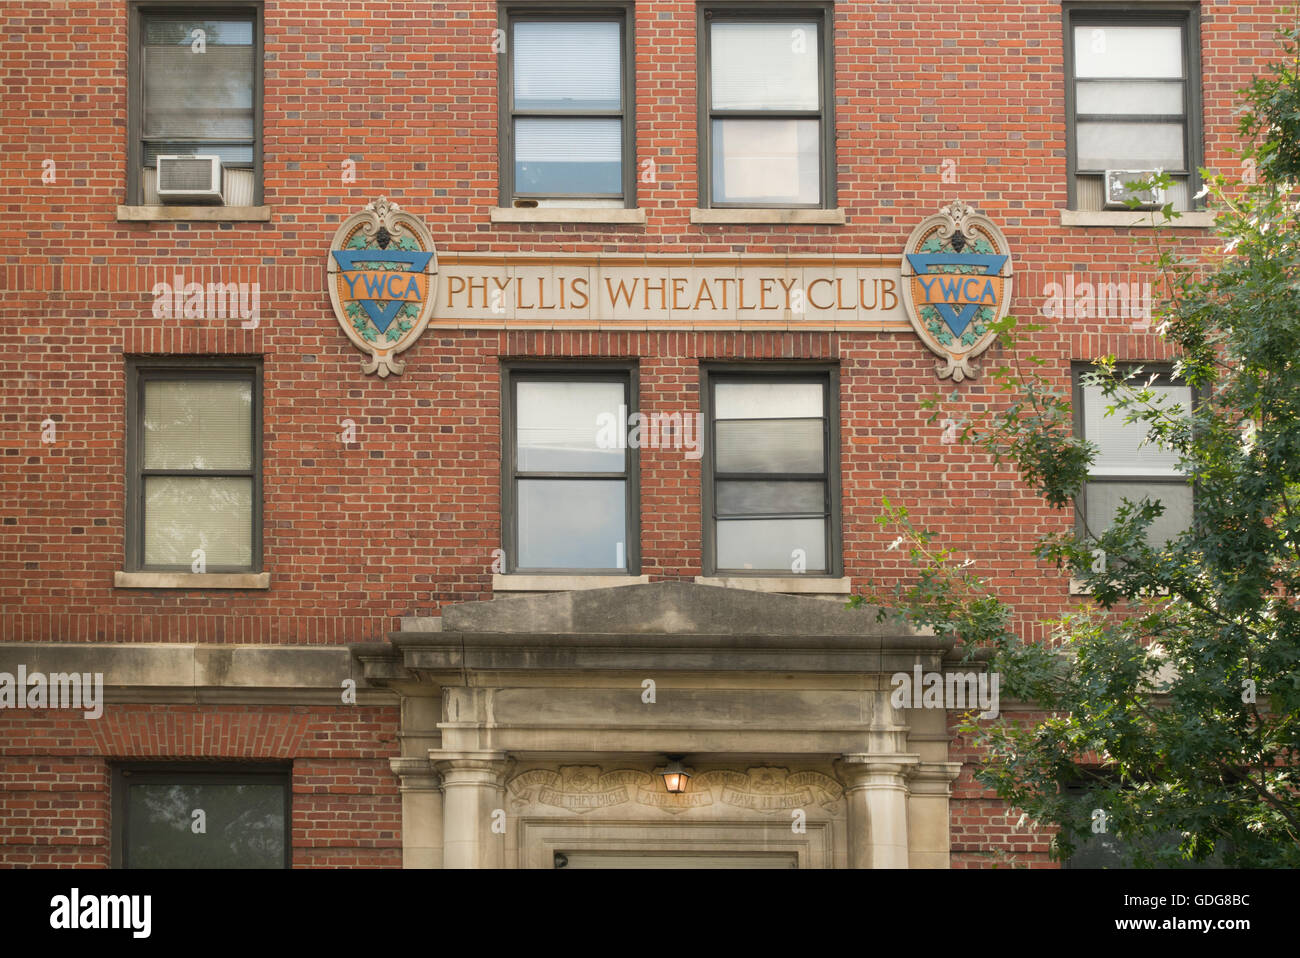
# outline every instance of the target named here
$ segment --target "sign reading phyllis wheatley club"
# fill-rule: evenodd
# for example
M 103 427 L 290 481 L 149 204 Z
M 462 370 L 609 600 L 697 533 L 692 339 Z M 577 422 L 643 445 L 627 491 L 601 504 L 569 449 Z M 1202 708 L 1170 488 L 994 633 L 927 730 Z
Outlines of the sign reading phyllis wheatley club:
M 957 203 L 947 210 L 940 229 L 926 234 L 931 251 L 906 257 L 605 254 L 435 254 L 429 232 L 413 217 L 381 198 L 342 224 L 331 248 L 328 275 L 330 293 L 343 330 L 362 351 L 372 354 L 366 372 L 401 373 L 396 356 L 411 346 L 425 328 L 660 330 L 901 331 L 915 329 L 935 352 L 972 376 L 964 361 L 986 348 L 985 326 L 1005 313 L 1010 293 L 1010 259 L 1001 236 L 985 219 L 966 246 L 959 235 L 953 250 L 950 236 L 962 225 L 950 215 Z

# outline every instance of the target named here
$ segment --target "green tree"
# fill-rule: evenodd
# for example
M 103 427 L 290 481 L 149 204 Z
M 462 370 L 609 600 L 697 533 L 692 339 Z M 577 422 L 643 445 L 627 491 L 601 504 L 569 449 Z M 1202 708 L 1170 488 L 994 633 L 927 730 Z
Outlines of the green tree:
M 1105 811 L 1108 831 L 1133 849 L 1132 865 L 1215 863 L 1236 867 L 1300 866 L 1300 478 L 1300 202 L 1300 70 L 1296 28 L 1281 32 L 1286 54 L 1246 91 L 1242 177 L 1205 176 L 1224 247 L 1191 259 L 1156 245 L 1167 294 L 1158 312 L 1158 333 L 1177 347 L 1176 373 L 1196 391 L 1191 413 L 1176 414 L 1141 375 L 1132 379 L 1109 356 L 1098 360 L 1087 381 L 1102 388 L 1113 415 L 1147 426 L 1150 440 L 1176 452 L 1196 491 L 1195 515 L 1189 530 L 1171 542 L 1149 542 L 1148 530 L 1163 508 L 1148 500 L 1123 505 L 1111 528 L 1062 531 L 1041 539 L 1035 554 L 1085 583 L 1092 597 L 1056 622 L 1048 643 L 1025 642 L 1012 627 L 1014 610 L 965 562 L 888 501 L 880 522 L 898 528 L 917 574 L 890 591 L 872 590 L 871 598 L 957 639 L 969 658 L 984 657 L 1001 676 L 1002 696 L 1039 706 L 1045 720 L 966 722 L 962 729 L 989 751 L 977 779 L 1045 830 L 1056 832 L 1052 853 L 1064 858 L 1091 834 L 1095 808 Z M 1010 404 L 964 426 L 962 439 L 1015 466 L 1025 482 L 1068 519 L 1097 450 L 1073 434 L 1070 390 L 1036 372 L 1042 362 L 1030 356 L 994 373 Z M 1032 328 L 1009 319 L 998 325 L 1009 357 Z

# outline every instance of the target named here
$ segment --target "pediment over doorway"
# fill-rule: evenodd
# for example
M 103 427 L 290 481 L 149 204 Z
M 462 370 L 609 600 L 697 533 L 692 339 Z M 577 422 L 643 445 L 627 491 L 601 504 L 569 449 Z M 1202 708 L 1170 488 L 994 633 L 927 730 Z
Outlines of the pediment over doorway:
M 549 669 L 616 671 L 649 667 L 682 671 L 875 672 L 909 669 L 917 662 L 936 667 L 953 641 L 912 627 L 892 613 L 880 619 L 874 607 L 850 609 L 837 601 L 678 582 L 660 582 L 603 589 L 500 598 L 444 607 L 438 630 L 393 632 L 390 647 L 359 647 L 355 650 L 367 667 L 367 676 L 379 680 L 422 671 Z
M 452 605 L 442 611 L 442 630 L 468 633 L 531 634 L 722 635 L 733 634 L 787 636 L 852 636 L 902 634 L 914 631 L 896 617 L 877 623 L 876 608 L 848 609 L 841 602 L 801 596 L 766 593 L 681 582 L 659 582 L 610 588 L 503 598 Z

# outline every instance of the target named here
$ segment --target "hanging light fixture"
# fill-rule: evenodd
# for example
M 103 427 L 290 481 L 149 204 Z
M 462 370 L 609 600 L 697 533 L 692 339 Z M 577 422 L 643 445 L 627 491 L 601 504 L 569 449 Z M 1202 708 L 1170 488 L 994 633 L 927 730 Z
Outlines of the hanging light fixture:
M 667 792 L 673 794 L 680 794 L 685 792 L 690 775 L 684 768 L 679 757 L 670 757 L 663 773 L 664 782 Z

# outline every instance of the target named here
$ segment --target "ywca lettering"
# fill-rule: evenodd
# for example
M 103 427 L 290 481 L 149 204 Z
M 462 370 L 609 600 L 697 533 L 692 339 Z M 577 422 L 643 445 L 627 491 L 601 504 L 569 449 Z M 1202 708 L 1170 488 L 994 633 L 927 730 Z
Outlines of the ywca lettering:
M 916 277 L 924 293 L 923 304 L 944 303 L 957 304 L 998 305 L 1001 288 L 1000 280 L 995 278 L 933 275 Z
M 68 896 L 61 895 L 53 897 L 50 902 L 52 909 L 50 920 L 51 928 L 63 930 L 92 929 L 131 929 L 135 938 L 148 938 L 151 933 L 151 895 L 120 895 L 80 896 L 79 889 L 74 887 Z
M 376 270 L 360 270 L 340 273 L 341 278 L 348 286 L 350 296 L 354 298 L 365 298 L 388 301 L 421 302 L 425 297 L 427 289 L 427 278 L 425 274 Z

